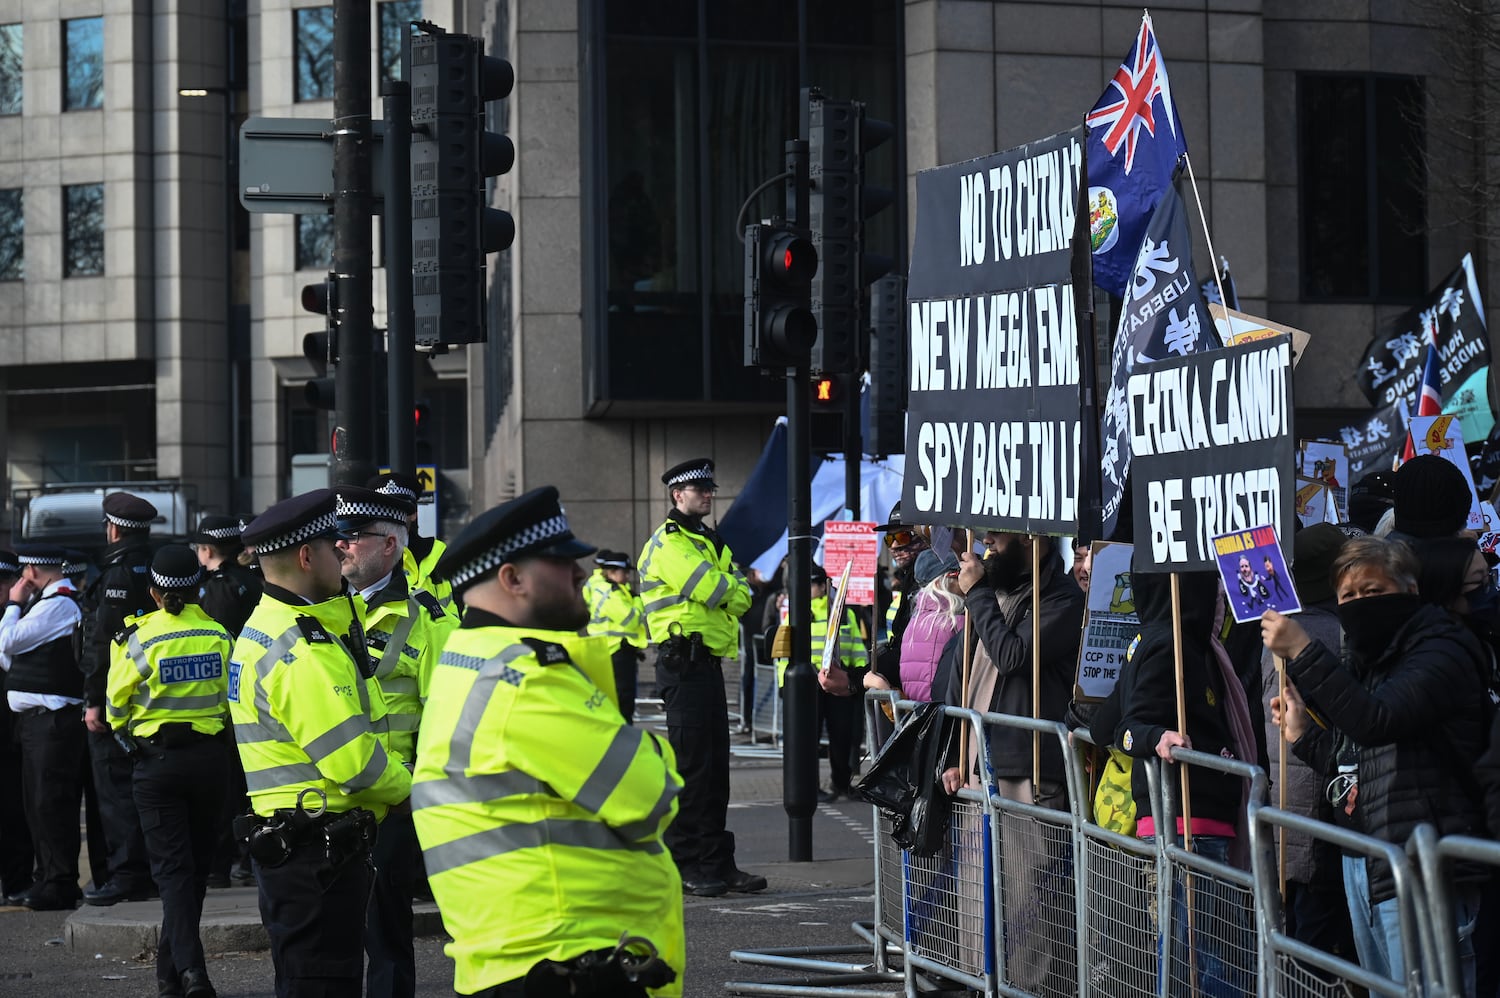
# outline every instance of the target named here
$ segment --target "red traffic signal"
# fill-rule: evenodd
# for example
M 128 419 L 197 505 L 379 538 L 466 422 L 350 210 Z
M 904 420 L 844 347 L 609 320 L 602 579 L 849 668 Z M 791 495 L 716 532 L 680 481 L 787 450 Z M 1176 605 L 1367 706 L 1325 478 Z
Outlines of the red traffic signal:
M 811 241 L 792 232 L 775 230 L 762 246 L 763 260 L 762 279 L 774 281 L 785 286 L 798 288 L 809 285 L 817 268 L 817 253 Z
M 336 303 L 333 289 L 335 283 L 329 279 L 318 283 L 304 285 L 301 290 L 300 297 L 301 308 L 309 312 L 325 315 L 333 315 L 336 310 Z

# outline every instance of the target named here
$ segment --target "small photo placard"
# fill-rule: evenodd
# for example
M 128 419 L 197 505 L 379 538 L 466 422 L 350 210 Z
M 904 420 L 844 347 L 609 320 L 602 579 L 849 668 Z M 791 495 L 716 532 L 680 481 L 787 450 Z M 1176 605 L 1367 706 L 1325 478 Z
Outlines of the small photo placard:
M 1242 623 L 1260 619 L 1266 609 L 1273 609 L 1282 613 L 1297 613 L 1301 608 L 1274 526 L 1267 525 L 1216 536 L 1213 541 L 1218 568 L 1226 590 L 1229 606 L 1236 622 Z

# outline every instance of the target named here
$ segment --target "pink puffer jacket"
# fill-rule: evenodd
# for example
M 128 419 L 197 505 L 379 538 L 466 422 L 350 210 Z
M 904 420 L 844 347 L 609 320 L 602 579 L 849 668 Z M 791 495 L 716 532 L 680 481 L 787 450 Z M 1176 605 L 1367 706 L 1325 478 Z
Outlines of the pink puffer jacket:
M 918 701 L 930 700 L 933 682 L 942 653 L 951 638 L 964 629 L 964 615 L 960 611 L 951 621 L 944 611 L 942 602 L 924 590 L 916 595 L 911 616 L 903 633 L 900 652 L 900 672 L 902 693 L 905 698 Z

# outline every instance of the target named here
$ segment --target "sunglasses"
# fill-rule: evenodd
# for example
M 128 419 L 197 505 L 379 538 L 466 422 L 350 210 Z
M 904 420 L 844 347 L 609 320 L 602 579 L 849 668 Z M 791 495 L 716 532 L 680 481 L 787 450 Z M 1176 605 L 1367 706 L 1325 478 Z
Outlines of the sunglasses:
M 885 544 L 888 549 L 894 550 L 908 547 L 914 544 L 925 543 L 925 539 L 913 530 L 908 529 L 888 530 L 885 535 Z

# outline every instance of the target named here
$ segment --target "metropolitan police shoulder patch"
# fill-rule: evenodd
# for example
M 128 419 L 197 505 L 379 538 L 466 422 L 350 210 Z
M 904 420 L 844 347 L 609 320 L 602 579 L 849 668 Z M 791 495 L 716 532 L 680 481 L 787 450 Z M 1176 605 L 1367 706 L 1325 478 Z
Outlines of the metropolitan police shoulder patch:
M 430 593 L 424 590 L 419 590 L 412 593 L 413 597 L 428 613 L 432 620 L 441 620 L 445 615 L 440 602 Z
M 664 525 L 664 533 L 672 533 L 679 532 L 680 528 L 676 522 L 669 521 Z
M 334 639 L 329 634 L 322 623 L 312 616 L 298 616 L 297 624 L 305 640 L 311 643 L 334 643 Z
M 546 666 L 572 662 L 566 648 L 558 644 L 531 637 L 522 637 L 521 642 L 531 648 L 536 655 L 539 664 Z
M 122 645 L 128 641 L 130 635 L 138 629 L 139 624 L 131 624 L 116 633 L 113 638 L 113 642 Z

